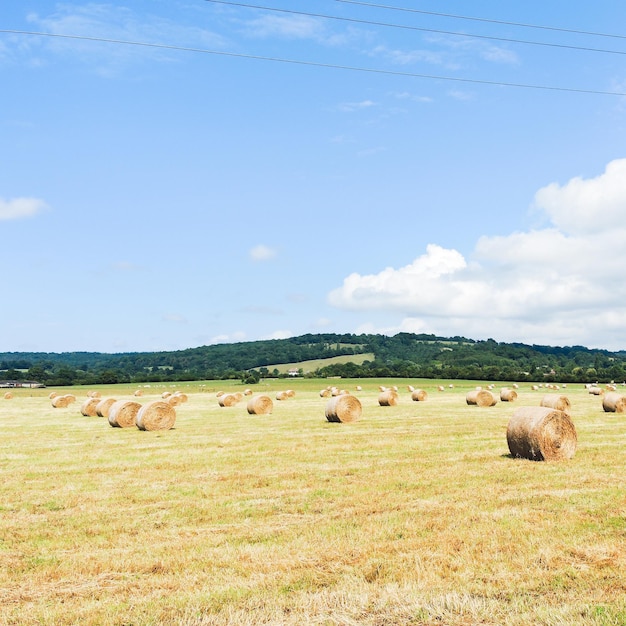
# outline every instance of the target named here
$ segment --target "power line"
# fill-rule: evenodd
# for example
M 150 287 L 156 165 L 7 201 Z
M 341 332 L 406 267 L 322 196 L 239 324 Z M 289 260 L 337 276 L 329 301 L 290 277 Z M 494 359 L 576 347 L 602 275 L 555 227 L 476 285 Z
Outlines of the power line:
M 626 55 L 626 51 L 572 45 L 511 38 L 476 34 L 414 26 L 366 20 L 354 18 L 292 10 L 225 0 L 204 0 L 217 4 L 257 9 L 282 13 L 362 24 L 431 33 L 503 42 L 547 47 L 619 55 Z M 384 5 L 372 5 L 365 3 L 356 3 L 371 6 L 381 7 Z M 349 0 L 336 0 L 341 2 Z M 410 8 L 405 10 L 412 11 Z
M 0 33 L 87 41 L 179 51 L 265 61 L 306 66 L 394 76 L 494 86 L 586 94 L 616 96 L 625 97 L 626 92 L 621 92 L 576 88 L 475 79 L 396 71 L 390 70 L 333 64 L 276 57 L 263 56 L 165 44 L 87 36 L 8 29 L 0 29 Z
M 398 11 L 464 20 L 519 27 L 552 31 L 601 37 L 621 39 L 626 39 L 626 35 L 615 34 L 581 30 L 550 26 L 516 22 L 477 17 L 443 13 L 407 8 L 372 3 L 355 0 L 334 0 L 337 2 Z

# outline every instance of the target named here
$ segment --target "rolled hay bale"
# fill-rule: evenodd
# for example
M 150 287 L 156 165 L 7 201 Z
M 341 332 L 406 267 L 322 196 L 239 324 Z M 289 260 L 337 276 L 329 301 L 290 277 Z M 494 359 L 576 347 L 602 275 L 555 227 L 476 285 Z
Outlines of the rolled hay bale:
M 445 389 L 444 386 L 440 385 L 438 387 L 438 391 L 442 392 L 446 390 Z
M 604 390 L 602 388 L 598 387 L 590 387 L 588 390 L 589 394 L 599 396 L 604 394 Z
M 218 402 L 221 407 L 231 407 L 236 405 L 239 401 L 236 395 L 228 393 L 224 393 L 218 397 Z
M 428 395 L 426 391 L 422 389 L 414 389 L 411 394 L 411 399 L 414 401 L 424 401 L 426 400 Z
M 162 400 L 157 400 L 144 404 L 139 410 L 136 416 L 136 422 L 137 428 L 144 431 L 165 430 L 169 430 L 174 426 L 176 418 L 176 411 L 174 407 L 167 402 Z
M 188 401 L 188 396 L 181 392 L 177 392 L 170 395 L 166 400 L 168 402 L 173 406 L 177 406 Z
M 293 389 L 287 389 L 285 393 L 286 393 L 288 398 L 292 398 L 295 397 L 296 393 Z
M 245 396 L 249 396 L 253 395 L 253 390 L 248 388 L 244 390 L 243 395 Z
M 399 397 L 397 392 L 392 389 L 387 389 L 380 393 L 378 397 L 378 402 L 380 406 L 393 406 L 397 405 Z
M 76 400 L 75 396 L 71 394 L 65 394 L 63 395 L 57 395 L 52 398 L 52 406 L 55 408 L 66 408 Z
M 97 416 L 97 406 L 101 400 L 99 398 L 89 397 L 81 404 L 80 412 L 84 416 L 94 417 Z
M 286 391 L 278 391 L 276 394 L 276 400 L 281 401 L 287 400 L 289 397 Z
M 362 391 L 362 387 L 359 385 L 357 385 L 355 389 L 357 390 L 355 391 Z
M 138 402 L 130 400 L 117 400 L 110 406 L 108 414 L 108 422 L 112 427 L 127 428 L 136 426 L 136 417 L 142 405 Z
M 325 414 L 326 418 L 329 422 L 342 423 L 346 423 L 356 421 L 361 417 L 362 411 L 362 406 L 360 401 L 353 395 L 346 394 L 333 397 L 328 400 L 325 409 Z
M 252 415 L 268 415 L 272 413 L 273 407 L 273 401 L 268 395 L 255 395 L 248 400 L 247 405 L 247 412 Z
M 171 392 L 167 391 L 166 391 L 162 393 L 161 396 L 162 399 L 166 399 L 170 397 L 172 394 Z
M 504 402 L 512 402 L 517 400 L 518 396 L 517 392 L 513 389 L 506 388 L 502 388 L 500 392 L 500 400 Z
M 101 393 L 98 391 L 94 390 L 87 392 L 87 396 L 90 398 L 99 398 L 101 397 Z
M 603 397 L 602 401 L 602 405 L 605 412 L 613 412 L 622 413 L 626 412 L 626 396 L 618 392 L 607 392 Z
M 326 388 L 321 390 L 320 389 L 319 396 L 323 398 L 327 398 L 331 397 L 332 393 L 331 389 Z
M 491 391 L 483 389 L 476 389 L 469 391 L 466 395 L 466 403 L 469 405 L 473 405 L 481 407 L 489 407 L 494 406 L 497 402 L 497 397 Z
M 143 396 L 144 393 L 143 390 L 138 389 L 138 390 L 135 391 L 133 395 L 136 397 L 140 397 Z
M 222 396 L 226 392 L 222 391 L 218 391 L 217 393 L 216 391 L 216 397 L 218 398 Z
M 566 396 L 557 394 L 547 394 L 542 397 L 542 399 L 539 406 L 550 408 L 559 411 L 563 411 L 570 414 L 571 408 L 571 404 L 569 400 Z
M 415 391 L 415 387 L 411 385 L 407 385 L 407 389 L 409 393 L 413 393 L 411 392 Z
M 7 400 L 9 400 L 13 398 L 13 394 L 10 392 L 6 392 L 4 395 L 4 399 Z
M 98 416 L 108 418 L 109 412 L 111 405 L 118 400 L 115 398 L 110 397 L 108 398 L 101 399 L 98 403 L 96 407 L 96 411 Z
M 547 407 L 519 407 L 514 412 L 507 426 L 507 441 L 510 452 L 513 457 L 537 461 L 551 461 L 566 460 L 573 457 L 577 446 L 577 435 L 575 427 L 569 415 L 565 412 Z
M 53 391 L 51 391 L 48 397 L 51 401 L 53 399 L 58 395 L 60 395 L 57 392 Z

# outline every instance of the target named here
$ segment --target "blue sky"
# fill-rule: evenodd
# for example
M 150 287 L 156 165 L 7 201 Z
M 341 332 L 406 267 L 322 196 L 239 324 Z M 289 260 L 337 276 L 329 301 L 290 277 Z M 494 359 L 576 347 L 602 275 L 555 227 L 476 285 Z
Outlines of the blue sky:
M 0 8 L 0 266 L 3 272 L 0 311 L 0 351 L 152 351 L 325 332 L 394 334 L 403 331 L 531 343 L 626 349 L 626 96 L 626 4 L 619 0 L 594 3 L 550 2 L 443 1 L 407 3 L 272 0 L 260 8 L 201 0 L 82 3 L 23 0 Z

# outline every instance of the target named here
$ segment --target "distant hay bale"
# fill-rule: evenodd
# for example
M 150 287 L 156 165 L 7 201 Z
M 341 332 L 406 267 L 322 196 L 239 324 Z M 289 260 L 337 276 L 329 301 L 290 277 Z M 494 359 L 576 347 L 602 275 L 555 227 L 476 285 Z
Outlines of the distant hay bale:
M 329 399 L 326 405 L 325 412 L 326 419 L 330 422 L 339 423 L 346 423 L 356 421 L 361 417 L 362 411 L 362 406 L 360 401 L 353 395 L 346 394 L 333 397 Z
M 288 398 L 292 398 L 295 397 L 296 393 L 293 389 L 287 389 L 285 392 Z
M 101 397 L 101 393 L 98 391 L 94 390 L 87 392 L 87 396 L 90 398 L 99 398 Z
M 513 389 L 506 388 L 502 388 L 500 392 L 500 400 L 504 402 L 512 402 L 517 400 L 518 396 L 517 392 Z
M 218 398 L 223 395 L 224 395 L 225 392 L 223 391 L 220 391 L 216 392 L 216 397 Z
M 569 415 L 565 412 L 547 407 L 519 407 L 515 411 L 507 426 L 507 441 L 510 452 L 513 457 L 537 461 L 545 460 L 550 461 L 566 460 L 573 457 L 576 449 L 577 441 L 577 435 L 575 427 Z
M 53 399 L 58 395 L 60 395 L 57 392 L 53 391 L 51 391 L 48 397 L 51 401 Z
M 602 405 L 605 412 L 613 412 L 622 413 L 626 412 L 626 396 L 620 393 L 616 392 L 609 392 L 604 395 L 602 402 Z
M 325 398 L 331 397 L 332 393 L 331 389 L 326 388 L 321 390 L 320 391 L 319 393 L 320 397 Z
M 514 389 L 518 389 L 519 387 L 520 386 L 516 383 L 514 383 L 513 386 Z
M 138 389 L 138 390 L 135 391 L 133 395 L 136 397 L 140 397 L 143 396 L 144 393 L 143 390 Z
M 162 393 L 161 396 L 162 399 L 166 399 L 170 397 L 172 394 L 172 392 L 166 391 Z
M 550 408 L 555 410 L 562 411 L 569 413 L 571 409 L 571 404 L 569 400 L 566 396 L 557 394 L 545 394 L 540 402 L 540 406 Z
M 143 405 L 139 410 L 136 416 L 136 422 L 137 428 L 144 431 L 169 430 L 174 426 L 176 418 L 176 410 L 168 402 L 161 400 L 154 400 Z
M 253 393 L 252 389 L 246 388 L 243 393 L 245 397 L 246 396 L 251 396 Z
M 115 398 L 110 397 L 108 398 L 101 399 L 98 403 L 96 407 L 96 411 L 98 416 L 108 418 L 109 412 L 111 405 L 118 400 Z
M 273 401 L 268 395 L 255 395 L 248 400 L 247 405 L 247 412 L 252 415 L 268 415 L 272 413 L 273 407 Z
M 427 399 L 428 395 L 426 391 L 422 389 L 414 389 L 411 394 L 411 399 L 414 401 L 424 401 Z
M 97 416 L 97 406 L 101 400 L 99 398 L 89 397 L 81 404 L 80 412 L 84 416 L 94 417 Z
M 168 402 L 173 406 L 177 406 L 188 401 L 188 395 L 182 392 L 175 392 L 169 396 L 166 400 Z
M 445 387 L 441 385 L 438 386 L 438 391 L 442 392 L 445 391 Z
M 118 400 L 111 405 L 109 410 L 108 417 L 109 424 L 113 427 L 126 428 L 136 426 L 136 417 L 142 405 L 138 402 L 129 400 Z
M 599 387 L 595 386 L 593 386 L 588 388 L 588 390 L 589 394 L 598 396 L 604 394 L 604 390 Z
M 466 395 L 466 403 L 469 405 L 473 405 L 481 407 L 489 407 L 494 406 L 497 402 L 497 397 L 490 391 L 483 389 L 476 389 L 469 391 Z
M 378 402 L 380 406 L 393 406 L 397 405 L 399 397 L 397 392 L 393 389 L 387 389 L 380 393 L 378 397 Z
M 52 398 L 52 406 L 56 408 L 66 408 L 71 404 L 76 401 L 76 397 L 71 394 L 66 394 L 62 395 L 57 395 Z
M 535 391 L 539 390 L 539 386 L 537 385 L 532 385 L 531 389 L 534 391 Z
M 287 400 L 289 397 L 286 391 L 278 391 L 276 394 L 276 400 L 281 401 Z
M 407 389 L 409 393 L 413 393 L 411 392 L 415 391 L 415 387 L 411 385 L 407 385 Z
M 362 391 L 362 387 L 359 385 L 357 385 L 355 389 L 357 390 L 355 391 Z
M 9 400 L 13 398 L 13 394 L 10 392 L 6 392 L 4 395 L 4 399 L 7 400 Z
M 236 405 L 239 401 L 236 395 L 228 393 L 224 393 L 218 397 L 218 402 L 221 407 L 231 407 Z

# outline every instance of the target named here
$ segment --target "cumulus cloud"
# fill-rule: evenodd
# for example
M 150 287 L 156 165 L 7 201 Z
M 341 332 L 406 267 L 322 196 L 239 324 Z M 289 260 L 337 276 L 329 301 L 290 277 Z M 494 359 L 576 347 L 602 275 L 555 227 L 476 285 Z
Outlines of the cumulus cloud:
M 377 274 L 365 275 L 354 273 L 345 278 L 342 285 L 328 294 L 329 304 L 342 309 L 357 311 L 382 311 L 399 315 L 400 322 L 376 331 L 391 334 L 402 331 L 462 335 L 476 338 L 493 337 L 505 341 L 523 341 L 533 343 L 583 344 L 592 347 L 626 348 L 626 288 L 623 284 L 622 275 L 626 260 L 626 165 L 625 159 L 611 162 L 604 173 L 594 178 L 574 178 L 563 185 L 553 183 L 539 190 L 534 199 L 535 208 L 543 211 L 551 225 L 544 229 L 478 239 L 469 262 L 457 251 L 430 244 L 422 255 L 405 267 L 384 269 Z
M 249 255 L 252 260 L 257 262 L 270 260 L 274 258 L 277 254 L 276 250 L 262 244 L 258 244 L 249 251 Z
M 7 200 L 0 198 L 0 220 L 13 220 L 31 217 L 49 208 L 46 203 L 39 199 L 26 197 L 24 198 L 18 198 Z

